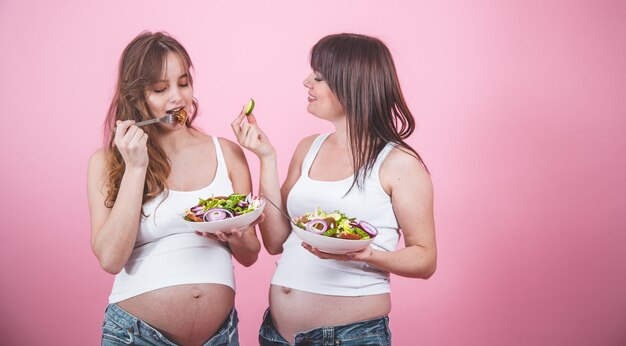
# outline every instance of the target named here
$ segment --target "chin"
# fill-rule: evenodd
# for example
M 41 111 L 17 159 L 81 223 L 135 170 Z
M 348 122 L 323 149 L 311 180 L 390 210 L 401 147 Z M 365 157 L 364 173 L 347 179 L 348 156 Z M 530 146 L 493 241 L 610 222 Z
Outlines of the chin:
M 307 112 L 313 115 L 315 115 L 315 113 L 313 109 L 312 110 L 312 105 L 310 104 L 308 104 L 306 110 L 307 108 Z

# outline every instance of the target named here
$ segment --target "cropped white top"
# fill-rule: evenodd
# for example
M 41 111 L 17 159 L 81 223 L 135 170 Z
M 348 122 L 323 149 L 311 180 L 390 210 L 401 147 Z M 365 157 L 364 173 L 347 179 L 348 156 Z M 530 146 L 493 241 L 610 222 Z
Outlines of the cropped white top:
M 287 202 L 288 213 L 291 217 L 300 216 L 319 207 L 327 212 L 338 210 L 351 217 L 367 221 L 377 228 L 379 232 L 372 244 L 373 248 L 384 251 L 394 251 L 399 241 L 398 224 L 391 203 L 390 197 L 382 188 L 379 178 L 380 166 L 393 148 L 393 144 L 387 144 L 379 155 L 370 174 L 366 178 L 363 191 L 356 186 L 345 196 L 353 181 L 353 176 L 339 181 L 321 181 L 310 179 L 309 172 L 312 164 L 322 144 L 329 134 L 323 134 L 316 138 L 303 161 L 301 176 L 290 191 Z M 292 231 L 283 246 L 283 253 L 277 264 L 277 268 L 272 279 L 273 284 L 324 295 L 355 296 L 373 295 L 390 292 L 389 273 L 362 262 L 320 259 L 300 246 L 302 240 Z
M 123 270 L 116 275 L 108 303 L 115 303 L 146 292 L 170 286 L 194 283 L 212 283 L 223 284 L 235 289 L 235 284 L 231 254 L 222 243 L 198 235 L 185 224 L 181 216 L 186 209 L 198 203 L 199 198 L 233 194 L 233 187 L 228 175 L 222 151 L 217 138 L 212 136 L 215 145 L 217 160 L 217 167 L 214 180 L 207 187 L 194 191 L 175 191 L 169 190 L 169 194 L 164 193 L 143 205 L 145 215 L 140 222 L 138 235 L 134 249 Z

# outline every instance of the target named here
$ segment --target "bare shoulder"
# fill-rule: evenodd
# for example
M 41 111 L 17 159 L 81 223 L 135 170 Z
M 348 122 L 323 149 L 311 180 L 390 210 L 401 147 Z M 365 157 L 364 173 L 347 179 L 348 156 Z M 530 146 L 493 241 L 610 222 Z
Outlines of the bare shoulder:
M 236 192 L 246 194 L 252 191 L 252 185 L 248 163 L 245 155 L 241 147 L 236 143 L 223 137 L 215 137 L 217 138 L 223 154 L 227 170 L 234 189 Z
M 424 175 L 429 175 L 429 174 L 423 162 L 412 152 L 402 147 L 396 146 L 391 151 L 385 161 L 383 166 L 388 166 L 392 168 L 401 169 L 407 169 L 416 170 L 419 174 Z
M 88 165 L 88 171 L 90 175 L 95 174 L 93 173 L 103 174 L 105 170 L 107 158 L 107 153 L 105 148 L 100 148 L 92 154 L 89 160 Z
M 236 143 L 228 139 L 220 137 L 217 137 L 220 146 L 225 160 L 227 169 L 233 180 L 234 178 L 233 174 L 238 174 L 242 172 L 248 172 L 247 175 L 249 175 L 249 168 L 247 160 L 245 155 L 241 147 Z
M 301 140 L 297 146 L 294 155 L 294 157 L 304 157 L 310 148 L 312 144 L 319 135 L 320 134 L 316 134 L 305 137 Z
M 389 154 L 382 165 L 380 175 L 381 181 L 385 187 L 391 187 L 396 184 L 406 184 L 408 179 L 430 190 L 432 186 L 430 175 L 423 162 L 412 152 L 404 148 L 396 146 Z
M 301 140 L 298 144 L 291 158 L 290 162 L 287 176 L 283 183 L 281 190 L 283 194 L 283 198 L 286 198 L 288 196 L 289 192 L 300 176 L 301 172 L 302 164 L 306 155 L 315 139 L 320 135 L 315 134 L 306 137 Z
M 232 157 L 243 157 L 244 155 L 242 148 L 236 143 L 228 139 L 221 137 L 217 137 L 219 143 L 225 156 Z
M 306 137 L 301 140 L 298 144 L 295 150 L 291 159 L 290 166 L 290 172 L 298 175 L 301 173 L 294 171 L 299 169 L 306 155 L 315 139 L 320 135 L 315 134 Z
M 320 134 L 313 134 L 304 138 L 299 142 L 298 146 L 303 146 L 310 147 L 314 140 L 320 136 Z

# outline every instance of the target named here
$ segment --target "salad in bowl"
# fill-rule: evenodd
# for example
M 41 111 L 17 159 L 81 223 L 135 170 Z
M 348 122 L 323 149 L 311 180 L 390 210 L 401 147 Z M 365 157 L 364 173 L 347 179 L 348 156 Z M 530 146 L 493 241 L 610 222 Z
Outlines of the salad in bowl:
M 332 213 L 328 213 L 318 207 L 316 210 L 294 218 L 293 221 L 298 227 L 294 227 L 294 232 L 305 242 L 318 249 L 324 252 L 335 254 L 344 254 L 350 252 L 360 251 L 368 246 L 374 239 L 378 233 L 377 229 L 367 222 L 346 216 L 347 215 L 335 209 Z
M 234 193 L 228 196 L 216 196 L 205 199 L 199 197 L 199 201 L 196 205 L 184 210 L 183 219 L 191 229 L 203 232 L 215 233 L 218 231 L 226 232 L 233 228 L 244 229 L 254 222 L 261 214 L 265 206 L 265 202 L 262 198 L 255 196 Z

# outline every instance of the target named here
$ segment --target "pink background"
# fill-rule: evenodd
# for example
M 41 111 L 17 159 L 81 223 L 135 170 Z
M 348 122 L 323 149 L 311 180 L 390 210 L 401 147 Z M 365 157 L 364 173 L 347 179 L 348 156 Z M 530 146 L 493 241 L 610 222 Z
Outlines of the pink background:
M 169 31 L 187 47 L 196 66 L 196 94 L 203 112 L 198 124 L 208 132 L 232 139 L 229 123 L 249 97 L 256 98 L 256 114 L 279 150 L 282 177 L 296 143 L 304 136 L 329 130 L 329 126 L 307 114 L 303 78 L 309 73 L 308 50 L 325 34 L 346 31 L 375 35 L 386 41 L 394 54 L 405 95 L 419 125 L 410 142 L 425 156 L 435 185 L 439 267 L 434 277 L 427 281 L 393 277 L 393 308 L 391 324 L 395 345 L 626 345 L 626 4 L 621 1 L 373 1 L 179 1 L 32 1 L 4 0 L 0 2 L 0 95 L 4 119 L 0 141 L 1 176 L 0 243 L 0 343 L 4 345 L 99 345 L 100 326 L 113 278 L 100 269 L 90 249 L 90 233 L 86 191 L 86 166 L 89 155 L 101 144 L 103 118 L 112 94 L 117 62 L 123 47 L 143 29 Z M 241 345 L 255 345 L 258 327 L 267 302 L 267 289 L 276 259 L 262 251 L 258 263 L 250 268 L 237 267 Z M 256 187 L 259 162 L 248 154 Z

